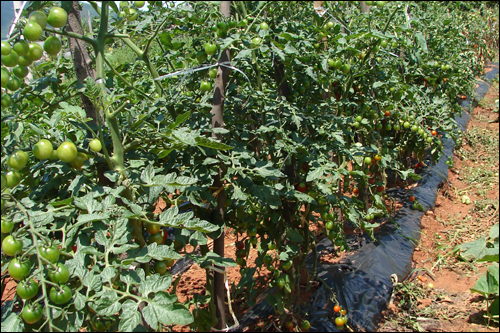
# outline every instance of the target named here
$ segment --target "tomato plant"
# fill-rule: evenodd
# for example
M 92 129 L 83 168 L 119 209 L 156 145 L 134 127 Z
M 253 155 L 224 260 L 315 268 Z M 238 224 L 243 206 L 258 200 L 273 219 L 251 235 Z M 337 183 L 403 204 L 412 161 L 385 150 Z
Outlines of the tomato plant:
M 302 323 L 303 314 L 295 302 L 304 258 L 317 244 L 316 236 L 306 232 L 305 223 L 316 224 L 340 251 L 347 250 L 342 230 L 347 216 L 373 238 L 370 220 L 387 214 L 381 194 L 387 172 L 411 176 L 416 161 L 439 159 L 443 145 L 434 129 L 447 138 L 454 125 L 456 95 L 472 92 L 474 76 L 482 67 L 473 46 L 462 52 L 461 28 L 467 25 L 478 34 L 469 34 L 470 45 L 483 45 L 475 22 L 462 15 L 457 2 L 444 7 L 431 3 L 411 3 L 411 16 L 420 24 L 401 30 L 407 24 L 404 9 L 392 4 L 372 9 L 367 18 L 353 2 L 329 6 L 329 13 L 349 23 L 349 30 L 308 10 L 312 3 L 243 2 L 222 13 L 223 7 L 210 2 L 174 3 L 149 2 L 147 11 L 137 10 L 146 3 L 122 1 L 119 7 L 113 2 L 102 2 L 99 15 L 81 28 L 84 33 L 76 33 L 65 12 L 46 3 L 29 2 L 23 12 L 29 15 L 27 27 L 22 18 L 7 41 L 2 42 L 2 63 L 13 70 L 2 67 L 2 87 L 11 91 L 2 95 L 2 142 L 3 170 L 2 187 L 10 187 L 2 198 L 2 220 L 17 222 L 10 231 L 22 247 L 11 251 L 34 263 L 47 264 L 31 273 L 45 290 L 58 289 L 47 275 L 54 269 L 35 246 L 54 244 L 60 247 L 59 263 L 71 269 L 71 279 L 67 283 L 75 299 L 59 305 L 43 292 L 40 296 L 49 317 L 40 330 L 79 331 L 71 315 L 75 307 L 82 312 L 84 330 L 104 330 L 102 312 L 109 302 L 117 303 L 116 319 L 119 330 L 168 329 L 172 325 L 189 325 L 201 331 L 216 324 L 203 322 L 201 315 L 176 299 L 165 315 L 153 319 L 145 314 L 161 296 L 170 299 L 171 277 L 167 267 L 187 255 L 188 245 L 203 247 L 199 260 L 203 265 L 240 266 L 242 276 L 257 265 L 273 271 L 259 282 L 282 287 L 270 297 L 282 322 Z M 59 43 L 71 37 L 86 46 L 71 50 L 71 58 L 57 57 L 57 61 L 40 61 L 43 55 L 57 54 Z M 216 259 L 227 229 L 236 234 L 237 259 Z M 214 319 L 216 304 L 224 304 L 227 296 L 214 293 L 204 307 L 196 296 L 190 302 Z M 96 74 L 76 81 L 73 57 L 90 60 L 87 70 Z M 236 297 L 256 288 L 256 279 L 243 278 L 235 290 Z M 32 152 L 36 160 L 8 159 L 18 151 Z M 10 78 L 24 78 L 29 65 L 33 79 L 26 84 Z M 151 318 L 149 325 L 120 318 Z M 257 261 L 248 260 L 251 247 L 258 251 Z M 65 307 L 58 318 L 51 318 L 55 307 Z M 214 243 L 213 251 L 205 247 L 209 236 Z M 58 148 L 50 152 L 43 137 Z M 444 26 L 444 15 L 454 19 Z M 36 42 L 43 38 L 46 52 Z M 60 4 L 69 13 L 69 2 Z M 18 224 L 18 215 L 29 216 Z M 90 309 L 100 309 L 99 316 Z

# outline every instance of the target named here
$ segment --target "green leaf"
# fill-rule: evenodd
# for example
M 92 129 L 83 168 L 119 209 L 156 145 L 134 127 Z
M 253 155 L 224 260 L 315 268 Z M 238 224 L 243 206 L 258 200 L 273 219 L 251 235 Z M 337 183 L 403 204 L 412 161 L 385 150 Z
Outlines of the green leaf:
M 202 137 L 198 137 L 195 139 L 197 145 L 213 149 L 224 150 L 229 150 L 234 148 L 234 147 L 224 144 L 214 140 L 214 139 Z
M 481 237 L 481 238 L 475 241 L 470 242 L 458 245 L 456 248 L 457 248 L 464 253 L 459 254 L 461 255 L 460 256 L 463 260 L 470 261 L 476 260 L 483 257 L 484 252 L 486 248 L 486 241 L 485 237 Z
M 222 257 L 217 254 L 213 252 L 209 252 L 204 256 L 200 257 L 195 255 L 188 255 L 189 257 L 190 258 L 202 267 L 202 268 L 210 265 L 214 265 L 222 267 L 236 267 L 237 265 L 232 258 L 230 258 Z
M 287 43 L 283 51 L 287 54 L 293 54 L 300 55 L 300 54 L 297 49 L 293 46 L 292 47 L 291 43 Z
M 153 274 L 155 275 L 148 276 L 145 281 L 142 281 L 139 287 L 139 292 L 144 296 L 148 298 L 151 293 L 155 293 L 167 290 L 171 285 L 172 281 L 172 275 L 166 275 L 162 276 L 158 274 Z
M 301 234 L 296 230 L 289 228 L 287 228 L 286 233 L 286 238 L 291 241 L 297 243 L 301 243 L 303 242 L 303 238 Z
M 108 290 L 100 296 L 95 309 L 98 314 L 102 316 L 112 316 L 121 310 L 122 304 L 120 303 L 120 299 L 117 295 L 115 291 Z
M 250 58 L 252 54 L 252 50 L 250 49 L 245 49 L 241 51 L 234 57 L 233 61 L 234 60 L 242 58 Z
M 176 121 L 168 126 L 170 127 L 168 128 L 172 129 L 176 128 L 181 124 L 188 120 L 191 114 L 191 111 L 188 111 L 176 117 Z
M 281 207 L 281 202 L 280 197 L 277 191 L 273 188 L 265 186 L 261 186 L 255 185 L 250 189 L 250 193 L 259 199 L 263 204 L 268 205 L 268 206 L 273 209 L 277 209 L 280 205 Z
M 155 295 L 155 299 L 151 302 L 142 310 L 143 316 L 146 321 L 154 330 L 158 329 L 159 323 L 166 325 L 178 324 L 179 325 L 185 325 L 190 324 L 193 320 L 191 313 L 184 307 L 180 305 L 175 305 L 171 303 L 163 302 L 162 296 L 166 293 L 160 293 Z
M 425 36 L 421 33 L 423 32 L 418 31 L 415 33 L 415 37 L 417 40 L 417 45 L 420 46 L 420 47 L 424 53 L 427 53 L 428 51 L 427 47 L 427 43 L 425 39 Z
M 139 303 L 134 300 L 128 299 L 122 304 L 122 311 L 118 318 L 120 318 L 119 325 L 119 332 L 131 332 L 135 331 L 135 329 L 139 324 L 141 320 L 141 315 L 139 311 L 138 312 L 138 307 Z
M 471 292 L 475 292 L 485 296 L 489 298 L 489 295 L 496 295 L 498 298 L 499 292 L 499 266 L 494 264 L 489 266 L 487 271 L 477 280 L 473 288 L 471 288 Z

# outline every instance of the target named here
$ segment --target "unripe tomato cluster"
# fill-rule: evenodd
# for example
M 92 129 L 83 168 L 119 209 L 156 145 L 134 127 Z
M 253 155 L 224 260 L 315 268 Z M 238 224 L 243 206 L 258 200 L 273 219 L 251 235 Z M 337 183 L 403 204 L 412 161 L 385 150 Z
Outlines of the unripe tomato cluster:
M 60 39 L 55 36 L 48 36 L 43 43 L 43 48 L 40 46 L 39 41 L 48 25 L 54 28 L 61 28 L 66 25 L 68 16 L 65 10 L 59 7 L 52 7 L 48 15 L 42 10 L 35 11 L 31 13 L 22 31 L 9 40 L 1 42 L 1 61 L 2 65 L 1 72 L 1 87 L 13 92 L 17 91 L 23 85 L 23 80 L 29 73 L 29 67 L 32 63 L 41 59 L 44 51 L 51 56 L 56 56 L 62 50 L 62 44 Z M 12 103 L 12 99 L 9 94 L 3 93 L 1 99 L 2 107 L 9 107 Z M 12 68 L 10 73 L 7 68 Z

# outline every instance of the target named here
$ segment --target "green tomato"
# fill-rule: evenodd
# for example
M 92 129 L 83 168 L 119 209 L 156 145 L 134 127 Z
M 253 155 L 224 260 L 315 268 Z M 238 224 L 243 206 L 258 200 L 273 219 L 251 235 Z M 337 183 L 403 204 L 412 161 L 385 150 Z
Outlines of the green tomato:
M 110 319 L 105 317 L 100 317 L 99 315 L 95 314 L 91 317 L 91 318 L 90 322 L 93 329 L 97 332 L 103 332 L 108 331 L 111 326 L 114 322 Z M 137 2 L 145 2 L 143 1 L 134 1 Z
M 82 152 L 78 152 L 77 155 L 77 157 L 71 162 L 70 163 L 72 167 L 78 170 L 83 166 L 85 161 L 88 160 L 88 156 L 84 153 Z
M 196 54 L 196 58 L 199 64 L 200 64 L 204 63 L 207 59 L 207 53 L 201 50 L 199 50 Z
M 67 13 L 63 8 L 59 7 L 52 7 L 47 18 L 47 23 L 53 27 L 56 28 L 60 28 L 64 26 L 66 24 L 68 15 L 67 14 Z
M 128 21 L 133 21 L 137 19 L 138 15 L 135 9 L 134 8 L 130 8 L 129 10 L 129 14 Z
M 247 230 L 247 234 L 250 236 L 255 236 L 257 233 L 257 228 L 253 226 L 251 227 Z
M 7 108 L 11 106 L 12 102 L 12 100 L 9 94 L 5 93 L 1 96 L 1 106 Z
M 146 222 L 145 227 L 146 230 L 150 235 L 159 233 L 161 229 L 161 225 L 159 224 Z
M 174 265 L 175 261 L 176 260 L 172 259 L 168 258 L 169 259 L 165 259 L 164 261 L 167 267 L 172 267 Z
M 251 46 L 255 48 L 255 47 L 259 47 L 260 46 L 262 41 L 260 37 L 257 37 L 253 38 L 251 42 Z
M 1 174 L 1 190 L 2 190 L 7 187 L 7 180 L 5 175 L 3 174 Z
M 14 256 L 22 251 L 23 244 L 22 241 L 15 239 L 12 235 L 8 235 L 3 239 L 2 244 L 2 249 L 6 255 L 10 256 Z
M 25 305 L 22 311 L 21 315 L 24 321 L 28 324 L 34 324 L 38 322 L 43 316 L 43 307 L 38 303 L 30 304 L 26 304 L 25 302 Z
M 281 263 L 281 267 L 285 270 L 287 270 L 291 268 L 292 266 L 292 262 L 290 261 L 286 261 Z
M 17 293 L 19 297 L 25 300 L 26 300 L 30 299 L 34 297 L 38 294 L 39 286 L 36 280 L 32 279 L 28 280 L 24 280 L 20 282 L 17 286 Z
M 57 305 L 63 305 L 69 302 L 72 296 L 72 292 L 70 288 L 65 285 L 61 287 L 52 287 L 49 294 L 49 297 L 52 302 Z
M 158 233 L 149 235 L 147 243 L 150 244 L 151 244 L 154 242 L 158 244 L 159 245 L 163 244 L 163 242 L 164 242 L 162 233 L 158 232 Z
M 332 230 L 334 228 L 334 224 L 333 221 L 329 220 L 331 221 L 326 222 L 325 227 L 326 230 Z
M 15 170 L 19 170 L 23 169 L 26 165 L 28 161 L 29 158 L 27 154 L 23 151 L 20 150 L 8 157 L 7 163 L 9 167 Z
M 55 56 L 59 53 L 62 47 L 61 42 L 58 38 L 54 36 L 49 36 L 45 41 L 43 45 L 43 49 L 50 55 Z
M 23 78 L 27 76 L 29 72 L 29 70 L 26 66 L 22 66 L 16 65 L 12 70 L 13 74 L 19 78 Z
M 99 152 L 102 148 L 102 145 L 99 139 L 95 138 L 89 144 L 90 149 L 95 152 Z
M 204 48 L 205 51 L 207 55 L 215 55 L 215 54 L 217 51 L 217 45 L 213 43 L 207 43 Z
M 29 44 L 29 51 L 26 57 L 32 61 L 36 61 L 40 59 L 43 55 L 43 49 L 38 43 L 34 42 L 33 42 Z
M 11 51 L 11 47 L 9 42 L 5 41 L 1 41 L 1 54 L 2 56 L 7 55 L 9 55 Z
M 351 68 L 350 65 L 346 64 L 342 65 L 340 69 L 343 72 L 341 73 L 347 74 L 349 73 Z
M 8 220 L 2 218 L 1 223 L 1 233 L 6 233 L 6 234 L 11 232 L 12 231 L 14 227 L 14 223 L 12 221 Z
M 365 157 L 364 162 L 366 165 L 371 165 L 372 161 L 371 157 Z
M 17 65 L 18 63 L 19 57 L 16 52 L 12 50 L 8 55 L 2 55 L 1 57 L 1 63 L 7 67 L 13 67 Z
M 278 278 L 276 281 L 276 286 L 279 288 L 277 289 L 282 289 L 285 285 L 285 279 L 282 277 Z
M 161 275 L 165 274 L 167 270 L 167 266 L 165 262 L 163 261 L 156 261 L 155 265 L 154 266 L 154 270 Z
M 32 61 L 28 56 L 19 56 L 18 59 L 18 65 L 26 67 L 31 65 Z
M 55 263 L 59 260 L 60 254 L 60 252 L 56 245 L 53 245 L 49 247 L 44 246 L 40 246 L 39 249 L 41 256 L 50 262 Z
M 51 157 L 50 155 L 49 160 L 57 160 L 58 158 L 57 151 L 55 148 L 52 152 Z
M 49 269 L 48 275 L 50 280 L 55 283 L 62 284 L 66 283 L 69 279 L 70 275 L 69 270 L 65 264 L 61 263 L 57 263 L 56 266 L 55 270 L 51 269 L 50 271 Z
M 47 23 L 47 17 L 45 13 L 41 11 L 35 11 L 30 14 L 28 21 L 37 23 L 43 30 L 45 30 Z
M 6 87 L 9 81 L 10 77 L 10 72 L 4 67 L 2 67 L 1 70 L 1 87 L 4 88 Z M 3 95 L 2 96 L 3 98 Z
M 21 80 L 17 77 L 12 75 L 8 83 L 7 84 L 7 89 L 8 89 L 13 92 L 18 90 L 19 89 L 21 85 Z
M 6 183 L 9 188 L 13 188 L 14 187 L 20 183 L 22 178 L 19 172 L 15 170 L 14 170 L 6 173 L 5 178 L 6 176 Z
M 210 82 L 206 81 L 202 81 L 200 85 L 200 90 L 203 92 L 207 92 L 211 90 L 212 88 L 212 84 Z
M 34 22 L 30 22 L 24 27 L 23 31 L 23 35 L 25 39 L 32 42 L 32 41 L 36 41 L 40 39 L 43 33 L 43 29 L 42 28 L 38 23 Z
M 141 8 L 145 5 L 145 1 L 134 1 L 134 6 L 137 8 Z
M 29 275 L 31 268 L 29 261 L 25 261 L 21 262 L 17 258 L 13 258 L 9 264 L 8 269 L 9 274 L 12 279 L 19 281 L 24 279 Z M 8 235 L 6 238 L 9 237 Z
M 60 160 L 64 162 L 68 162 L 69 163 L 76 159 L 77 155 L 77 149 L 75 145 L 71 142 L 67 141 L 65 141 L 58 147 L 57 151 L 57 155 Z
M 260 29 L 263 30 L 268 30 L 269 28 L 268 24 L 266 22 L 262 22 L 260 25 Z
M 19 55 L 17 56 L 22 56 L 27 55 L 29 50 L 29 46 L 28 42 L 24 40 L 20 40 L 13 45 L 13 50 Z
M 377 1 L 376 3 L 378 8 L 380 8 L 384 7 L 384 6 L 386 2 L 387 1 Z
M 41 139 L 39 142 L 34 145 L 33 150 L 33 154 L 37 159 L 42 160 L 47 159 L 51 156 L 54 149 L 53 148 L 52 144 L 49 140 L 45 139 Z
M 215 79 L 217 75 L 217 69 L 216 67 L 212 67 L 209 71 L 209 76 L 210 78 Z

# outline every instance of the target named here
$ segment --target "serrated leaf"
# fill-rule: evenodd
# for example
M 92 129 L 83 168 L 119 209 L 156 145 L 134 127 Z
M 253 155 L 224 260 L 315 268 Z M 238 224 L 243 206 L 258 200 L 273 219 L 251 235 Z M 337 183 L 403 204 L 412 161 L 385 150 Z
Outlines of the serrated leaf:
M 172 275 L 166 275 L 162 276 L 158 274 L 155 274 L 148 277 L 142 281 L 139 287 L 139 291 L 144 297 L 149 297 L 150 293 L 155 293 L 166 290 L 170 287 L 172 280 Z
M 222 150 L 229 150 L 235 148 L 232 146 L 228 145 L 215 141 L 215 140 L 203 137 L 197 137 L 195 140 L 197 145 L 213 149 Z
M 245 49 L 241 51 L 234 57 L 233 61 L 234 60 L 242 58 L 250 58 L 252 54 L 252 50 L 250 49 Z
M 122 305 L 115 291 L 107 291 L 102 294 L 98 301 L 95 309 L 98 314 L 102 316 L 111 316 L 120 311 L 122 306 Z
M 297 231 L 293 229 L 289 228 L 286 231 L 286 238 L 291 241 L 297 243 L 302 243 L 303 239 L 302 235 Z
M 136 327 L 139 325 L 141 318 L 140 312 L 136 310 L 138 310 L 138 306 L 139 304 L 135 301 L 131 300 L 127 300 L 123 303 L 122 308 L 123 310 L 119 317 L 120 318 L 119 325 L 119 332 L 131 332 L 135 331 Z
M 300 55 L 298 51 L 295 47 L 290 44 L 292 43 L 287 43 L 283 51 L 287 54 L 293 54 Z

